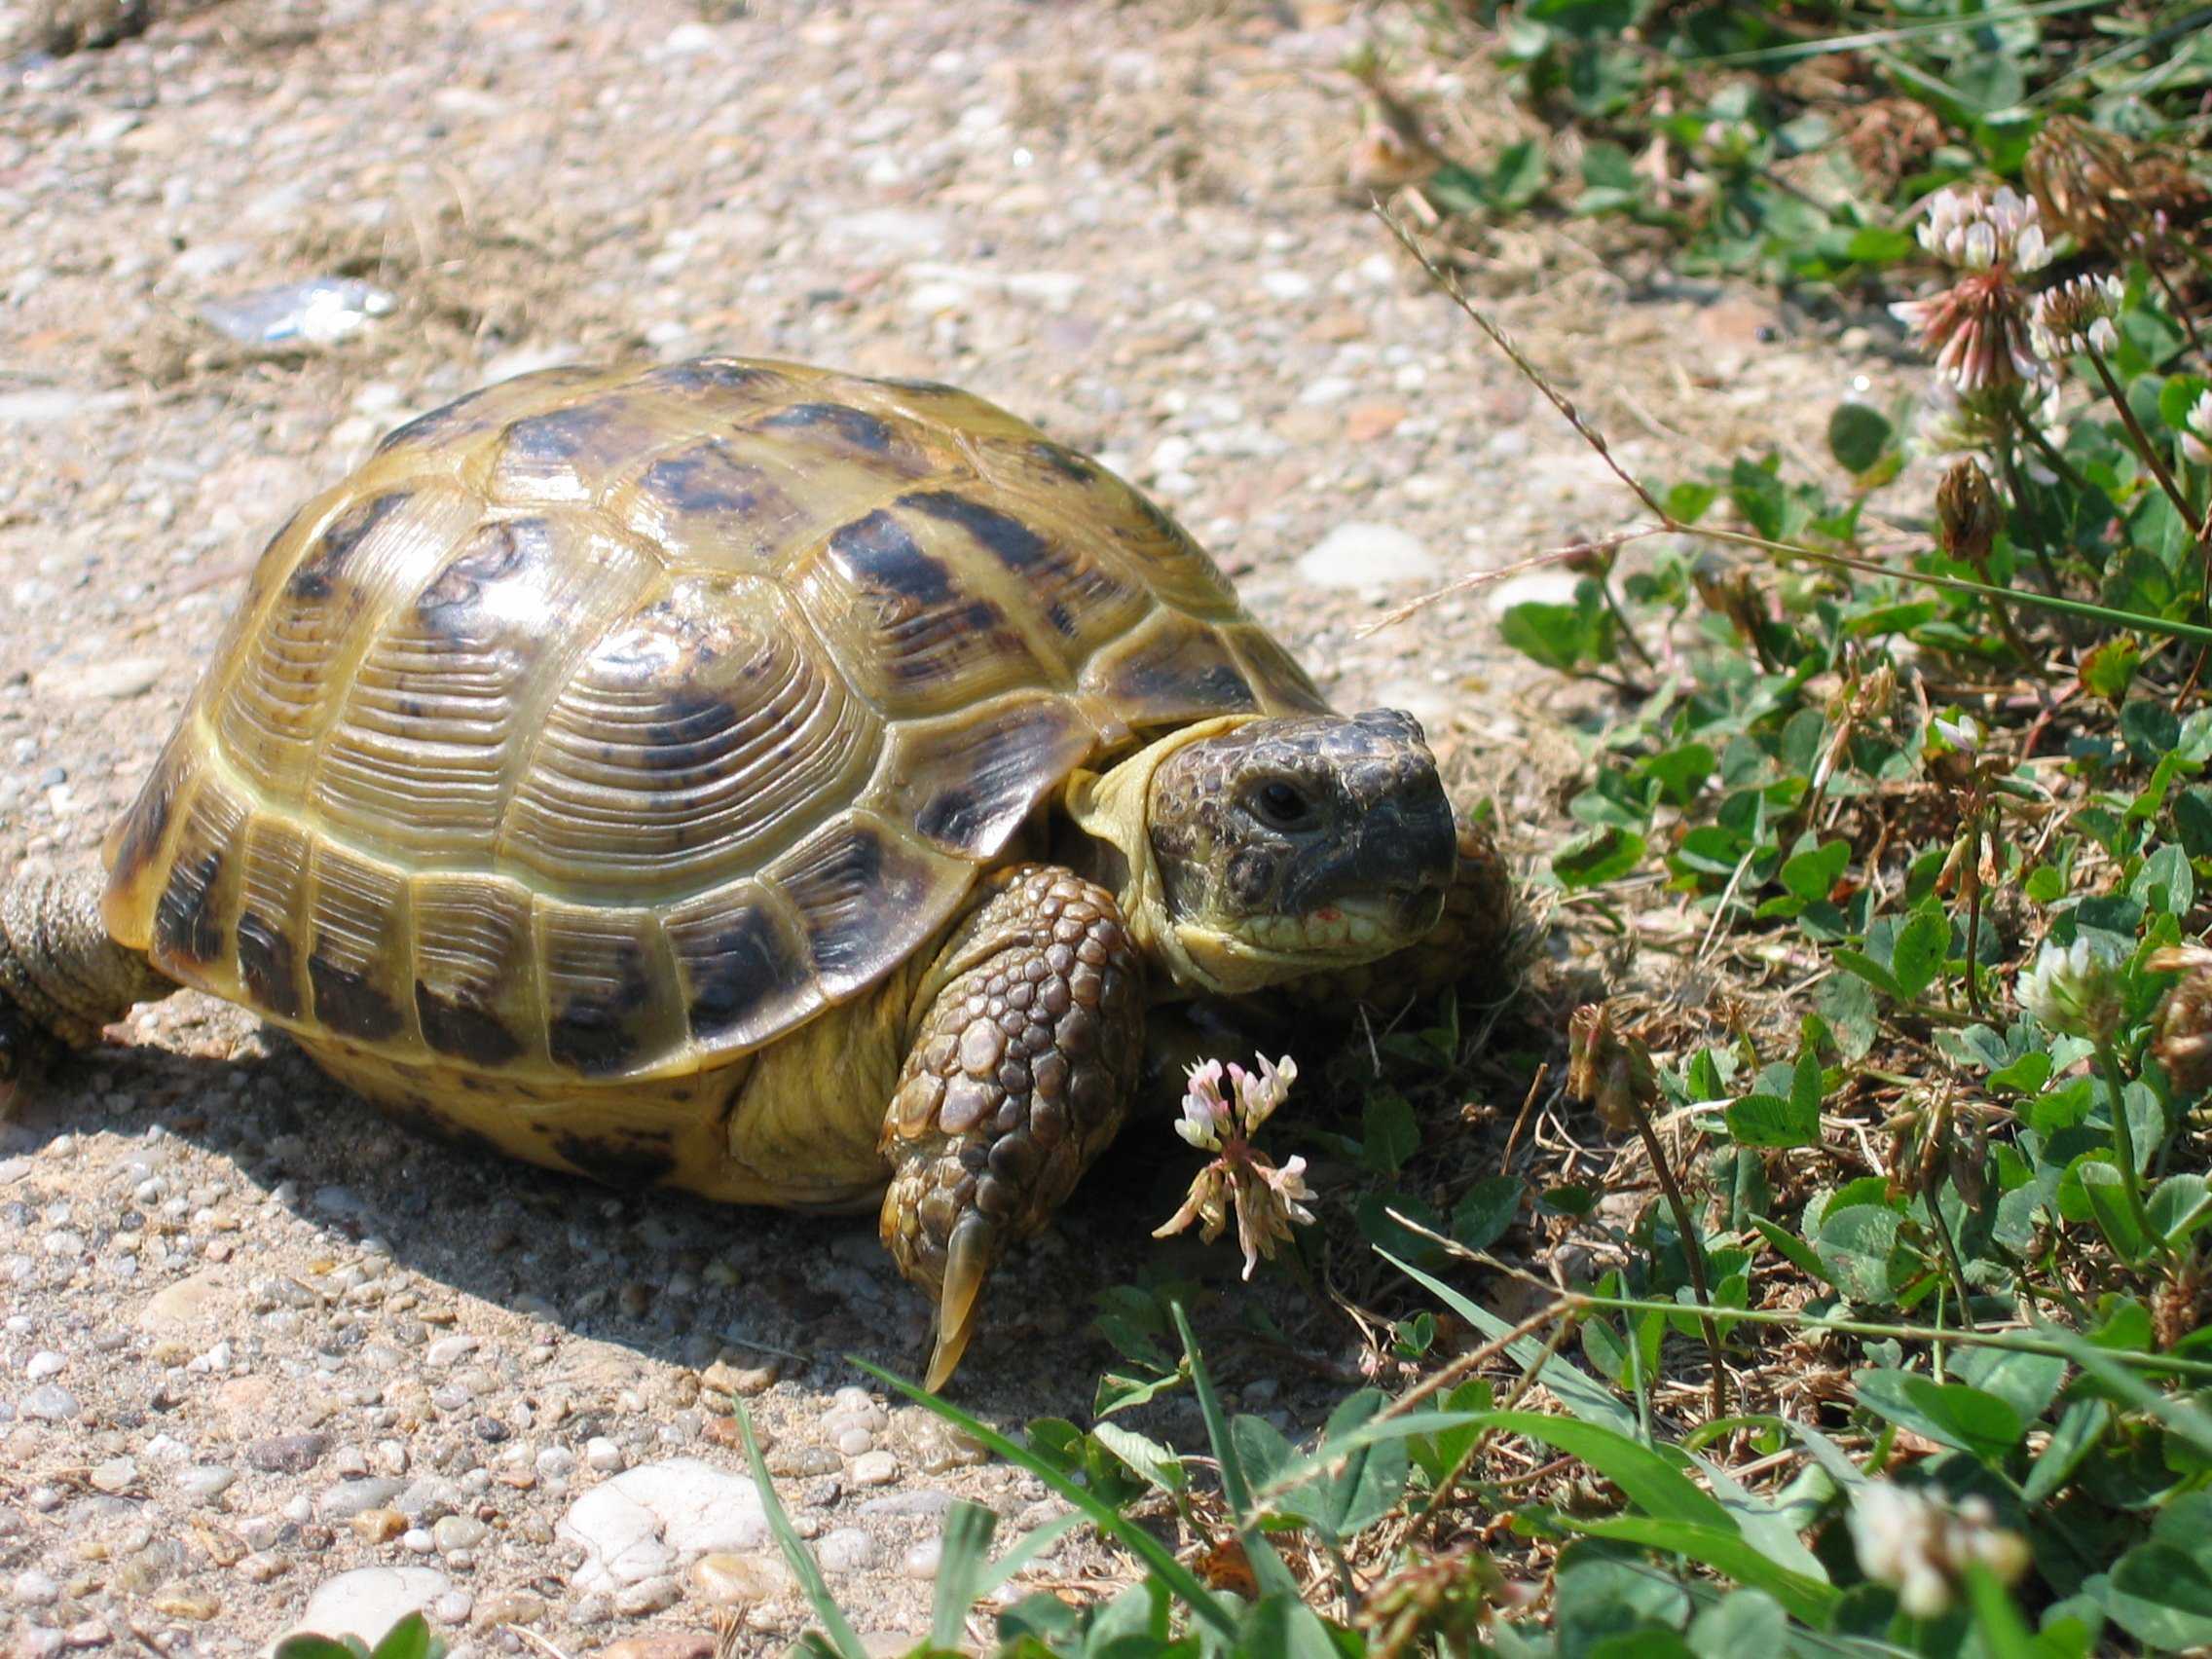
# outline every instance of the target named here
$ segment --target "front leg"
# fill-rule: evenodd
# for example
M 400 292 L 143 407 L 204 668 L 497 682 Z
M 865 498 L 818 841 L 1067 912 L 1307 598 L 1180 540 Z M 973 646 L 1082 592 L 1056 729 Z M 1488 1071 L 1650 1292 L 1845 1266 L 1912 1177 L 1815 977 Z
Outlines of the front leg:
M 910 1048 L 886 1117 L 881 1145 L 896 1170 L 881 1212 L 881 1235 L 904 1274 L 936 1299 L 935 1344 L 925 1385 L 936 1390 L 947 1381 L 972 1336 L 983 1280 L 1011 1242 L 1039 1233 L 1119 1127 L 1140 1076 L 1143 1040 L 1142 964 L 1111 893 L 1056 866 L 1023 864 L 994 876 L 919 984 Z

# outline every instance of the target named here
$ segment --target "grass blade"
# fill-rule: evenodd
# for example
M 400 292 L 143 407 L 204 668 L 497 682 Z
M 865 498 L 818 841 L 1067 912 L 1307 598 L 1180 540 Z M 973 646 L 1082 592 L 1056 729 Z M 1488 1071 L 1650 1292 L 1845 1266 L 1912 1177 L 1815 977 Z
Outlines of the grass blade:
M 1298 1584 L 1261 1531 L 1243 1463 L 1181 1303 L 1171 1303 L 1170 1310 L 1192 1368 L 1195 1387 L 1211 1445 L 1221 1469 L 1225 1495 L 1237 1524 L 1238 1533 L 1262 1594 L 1298 1593 Z
M 1640 1516 L 1585 1520 L 1555 1511 L 1548 1519 L 1562 1527 L 1587 1535 L 1617 1540 L 1680 1555 L 1773 1596 L 1792 1616 L 1818 1629 L 1825 1625 L 1828 1613 L 1842 1594 L 1831 1586 L 1781 1567 L 1733 1530 Z
M 736 1415 L 749 1465 L 772 1533 L 800 1584 L 829 1641 L 840 1659 L 867 1659 L 866 1651 L 832 1597 L 813 1556 L 793 1526 L 778 1497 L 757 1444 L 746 1405 L 738 1401 Z
M 934 1594 L 931 1641 L 936 1648 L 956 1649 L 963 1635 L 968 1612 L 981 1591 L 981 1581 L 988 1567 L 988 1551 L 998 1519 L 994 1511 L 962 1499 L 948 1510 L 941 1536 L 941 1553 Z
M 1235 1641 L 1236 1622 L 1198 1578 L 1150 1531 L 1106 1504 L 1048 1463 L 977 1418 L 938 1396 L 857 1356 L 847 1356 L 855 1366 L 976 1438 L 982 1445 L 1031 1474 L 1139 1558 L 1156 1577 L 1191 1607 L 1192 1611 L 1226 1639 Z

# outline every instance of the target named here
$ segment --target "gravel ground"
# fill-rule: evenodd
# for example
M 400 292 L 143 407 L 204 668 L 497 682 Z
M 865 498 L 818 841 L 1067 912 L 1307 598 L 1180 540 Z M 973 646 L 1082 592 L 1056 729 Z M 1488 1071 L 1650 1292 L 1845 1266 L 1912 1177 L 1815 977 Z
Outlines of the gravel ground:
M 1625 509 L 1601 469 L 1390 247 L 1343 184 L 1357 106 L 1334 66 L 1363 30 L 1402 24 L 1336 4 L 1178 6 L 906 0 L 688 9 L 667 1 L 375 6 L 356 0 L 235 0 L 180 10 L 111 51 L 14 60 L 0 85 L 0 580 L 14 618 L 0 642 L 0 844 L 9 866 L 90 860 L 178 714 L 257 547 L 294 501 L 357 461 L 384 427 L 485 381 L 555 360 L 729 349 L 959 381 L 1103 455 L 1183 516 L 1346 706 L 1407 705 L 1523 832 L 1547 822 L 1576 703 L 1500 653 L 1493 589 L 1364 640 L 1363 623 L 1439 579 L 1614 526 Z M 418 1604 L 467 1652 L 523 1651 L 522 1625 L 571 1652 L 705 1653 L 719 1626 L 742 1651 L 781 1648 L 805 1617 L 742 1476 L 725 1395 L 750 1398 L 784 1494 L 860 1627 L 892 1652 L 924 1628 L 939 1519 L 954 1494 L 993 1505 L 1014 1530 L 1057 1513 L 1042 1488 L 858 1384 L 847 1350 L 911 1372 L 925 1321 L 863 1221 L 829 1223 L 625 1196 L 440 1149 L 385 1124 L 238 1012 L 188 995 L 143 1011 L 0 1131 L 0 1625 L 18 1655 L 147 1644 L 168 1653 L 246 1653 L 297 1621 L 372 1630 Z M 1560 229 L 1493 240 L 1478 284 L 1638 466 L 1685 469 L 1760 437 L 1800 454 L 1848 379 L 1882 365 L 1803 342 L 1771 298 L 1622 283 Z M 1157 1258 L 1127 1213 L 1164 1215 L 1187 1169 L 1135 1149 L 1103 1165 L 1056 1231 L 1005 1268 L 959 1388 L 997 1421 L 1083 1413 L 1105 1353 L 1087 1328 L 1091 1292 Z M 262 350 L 225 340 L 200 309 L 326 275 L 366 279 L 391 307 L 336 343 Z M 1290 1429 L 1310 1422 L 1331 1395 L 1255 1361 L 1226 1381 Z M 1094 1541 L 1070 1536 L 1017 1585 L 1079 1589 L 1118 1570 Z M 1191 1252 L 1177 1264 L 1231 1286 L 1234 1261 Z M 1153 1424 L 1187 1446 L 1198 1436 L 1180 1403 Z M 1477 78 L 1460 95 L 1513 119 Z

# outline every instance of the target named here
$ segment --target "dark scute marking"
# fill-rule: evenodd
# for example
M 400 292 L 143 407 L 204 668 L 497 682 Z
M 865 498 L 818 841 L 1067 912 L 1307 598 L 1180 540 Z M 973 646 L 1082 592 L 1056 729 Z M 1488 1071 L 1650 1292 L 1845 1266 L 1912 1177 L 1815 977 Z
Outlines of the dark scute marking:
M 1257 706 L 1251 687 L 1232 662 L 1218 661 L 1202 666 L 1171 661 L 1141 664 L 1133 669 L 1128 680 L 1131 695 L 1144 702 L 1179 701 L 1193 708 L 1213 708 L 1228 711 L 1244 711 Z
M 222 853 L 217 849 L 189 864 L 180 862 L 172 870 L 168 884 L 156 907 L 155 940 L 158 954 L 203 964 L 214 960 L 224 946 L 224 929 L 213 909 L 214 889 L 222 868 Z
M 463 552 L 446 566 L 417 599 L 417 611 L 425 623 L 438 626 L 441 612 L 474 605 L 486 585 L 509 576 L 526 562 L 532 553 L 542 549 L 546 527 L 543 519 L 501 521 L 489 526 L 469 540 Z
M 498 1067 L 515 1060 L 522 1052 L 522 1044 L 493 1012 L 465 1001 L 442 996 L 418 979 L 415 986 L 415 1000 L 424 1039 L 435 1051 L 487 1067 Z
M 551 463 L 575 461 L 600 443 L 615 421 L 614 412 L 604 402 L 585 402 L 516 421 L 506 431 L 506 450 L 512 456 L 532 461 Z
M 174 808 L 178 771 L 165 762 L 148 780 L 126 818 L 112 879 L 117 885 L 133 879 L 155 857 L 166 835 Z
M 503 1160 L 510 1156 L 495 1141 L 481 1131 L 463 1126 L 441 1115 L 426 1098 L 411 1094 L 404 1101 L 387 1095 L 373 1102 L 381 1114 L 403 1128 L 432 1141 L 458 1147 L 491 1159 Z M 474 1079 L 461 1078 L 463 1088 L 479 1088 Z
M 900 498 L 900 503 L 964 529 L 1009 571 L 1023 573 L 1051 558 L 1051 545 L 1031 528 L 1014 516 L 954 491 L 918 492 Z
M 887 453 L 893 440 L 893 429 L 878 417 L 850 406 L 831 403 L 804 403 L 780 412 L 759 424 L 764 428 L 828 430 L 839 440 L 854 447 L 875 453 Z
M 238 958 L 242 981 L 256 1005 L 280 1018 L 297 1018 L 303 1013 L 292 942 L 256 912 L 245 911 L 238 922 Z
M 334 1032 L 369 1042 L 385 1042 L 400 1032 L 403 1013 L 393 999 L 368 981 L 364 975 L 343 967 L 317 953 L 309 958 L 309 976 L 313 988 L 315 1020 Z
M 1099 468 L 1086 458 L 1056 443 L 1041 440 L 1030 445 L 1032 454 L 1073 481 L 1086 484 L 1095 481 L 1099 474 Z
M 881 593 L 907 599 L 925 607 L 942 604 L 951 593 L 951 573 L 943 562 L 923 551 L 898 521 L 880 508 L 838 529 L 829 539 L 832 552 L 858 577 Z
M 596 1137 L 566 1131 L 551 1136 L 552 1149 L 574 1168 L 608 1186 L 645 1189 L 662 1183 L 676 1168 L 672 1135 L 665 1132 L 657 1134 L 640 1131 Z
M 376 445 L 374 453 L 380 456 L 404 445 L 431 441 L 459 423 L 459 418 L 484 395 L 479 389 L 417 417 L 387 433 Z
M 682 391 L 741 388 L 758 381 L 776 378 L 767 371 L 729 360 L 709 358 L 691 360 L 656 369 L 643 377 L 645 384 Z
M 642 953 L 636 943 L 624 942 L 614 962 L 617 983 L 609 993 L 573 995 L 554 1016 L 549 1025 L 549 1053 L 555 1062 L 587 1075 L 602 1075 L 623 1069 L 638 1058 L 640 1044 L 632 1023 L 650 994 Z
M 879 384 L 917 394 L 940 396 L 962 396 L 959 388 L 942 382 L 921 378 L 893 377 L 883 379 Z
M 1046 613 L 1049 621 L 1055 631 L 1065 638 L 1074 638 L 1077 632 L 1077 623 L 1063 603 L 1054 600 L 1048 605 Z
M 878 832 L 863 826 L 850 831 L 841 846 L 818 867 L 818 878 L 830 892 L 851 894 L 856 902 L 840 913 L 807 910 L 805 923 L 816 964 L 826 976 L 856 972 L 864 968 L 869 945 L 887 921 L 887 905 L 896 896 L 883 892 L 883 846 Z
M 400 490 L 387 493 L 350 506 L 323 531 L 312 554 L 297 567 L 287 583 L 286 594 L 297 600 L 321 600 L 329 598 L 335 580 L 341 576 L 345 563 L 378 525 L 410 498 L 411 491 Z
M 772 920 L 758 908 L 748 908 L 705 940 L 678 944 L 679 955 L 691 987 L 688 1013 L 695 1036 L 705 1042 L 744 1022 L 788 983 L 790 964 Z
M 737 713 L 724 701 L 693 690 L 671 694 L 646 731 L 647 742 L 639 752 L 639 757 L 649 770 L 683 772 L 713 758 L 726 747 L 725 736 L 738 721 Z
M 966 786 L 953 786 L 941 791 L 922 806 L 915 818 L 915 828 L 920 833 L 947 845 L 966 847 L 976 844 L 994 814 L 995 801 L 988 801 L 974 789 Z
M 679 512 L 749 514 L 760 510 L 762 478 L 756 469 L 741 466 L 721 452 L 710 447 L 699 447 L 653 463 L 641 482 L 642 491 Z

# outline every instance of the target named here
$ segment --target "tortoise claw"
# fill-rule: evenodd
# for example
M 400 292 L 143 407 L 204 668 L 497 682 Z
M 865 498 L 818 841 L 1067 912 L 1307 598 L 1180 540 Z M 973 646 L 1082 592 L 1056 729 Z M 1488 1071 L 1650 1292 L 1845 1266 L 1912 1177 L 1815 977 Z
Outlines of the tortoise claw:
M 924 1386 L 934 1393 L 947 1384 L 975 1331 L 983 1283 L 1001 1251 L 997 1229 L 979 1213 L 970 1212 L 955 1226 L 948 1244 L 942 1281 L 933 1326 L 935 1340 Z

